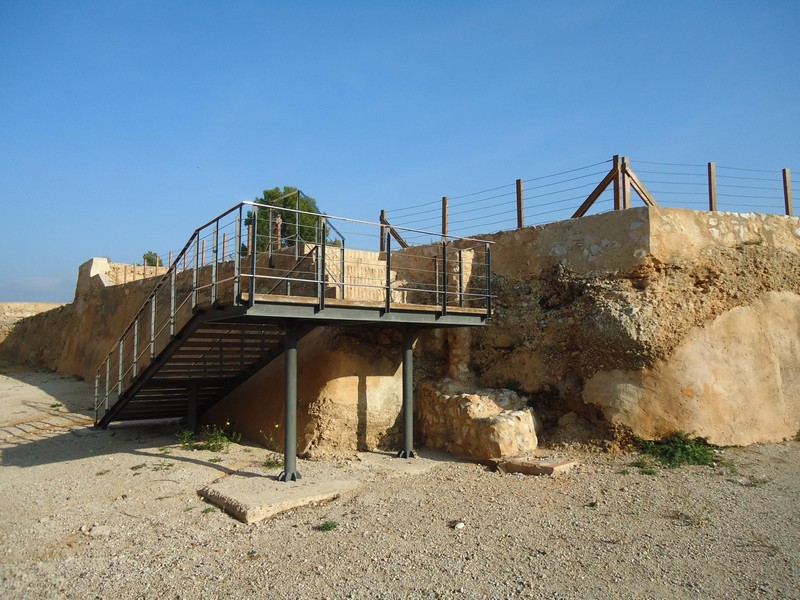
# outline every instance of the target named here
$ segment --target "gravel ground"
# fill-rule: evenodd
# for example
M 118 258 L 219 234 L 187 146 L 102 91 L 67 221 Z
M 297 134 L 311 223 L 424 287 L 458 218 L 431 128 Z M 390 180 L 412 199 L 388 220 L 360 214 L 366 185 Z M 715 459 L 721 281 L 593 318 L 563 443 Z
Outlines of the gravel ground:
M 86 384 L 55 374 L 34 372 L 0 365 L 0 475 L 1 535 L 0 588 L 3 598 L 421 598 L 800 598 L 800 441 L 725 450 L 718 466 L 662 469 L 647 476 L 631 465 L 637 454 L 610 455 L 570 446 L 547 450 L 551 458 L 577 459 L 581 466 L 559 478 L 501 474 L 472 463 L 437 459 L 424 474 L 393 476 L 378 469 L 363 476 L 364 486 L 325 504 L 300 508 L 256 524 L 244 525 L 199 499 L 196 490 L 237 470 L 275 476 L 279 468 L 264 466 L 271 453 L 256 446 L 232 445 L 227 453 L 182 450 L 170 427 L 127 427 L 91 434 L 86 428 L 90 391 Z M 300 469 L 314 477 L 347 477 L 358 470 L 358 457 L 326 462 L 300 463 Z M 318 528 L 328 520 L 337 523 L 329 532 Z

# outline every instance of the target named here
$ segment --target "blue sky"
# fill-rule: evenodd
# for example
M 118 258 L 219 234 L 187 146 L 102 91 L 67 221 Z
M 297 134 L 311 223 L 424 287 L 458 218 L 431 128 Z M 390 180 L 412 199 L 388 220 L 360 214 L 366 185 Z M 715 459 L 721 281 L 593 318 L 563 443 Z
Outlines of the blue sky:
M 267 187 L 294 185 L 309 193 L 327 213 L 376 221 L 380 208 L 399 209 L 597 163 L 618 154 L 649 161 L 779 169 L 790 166 L 800 181 L 800 2 L 653 2 L 285 2 L 121 1 L 108 2 L 0 0 L 0 205 L 2 209 L 0 301 L 71 301 L 78 265 L 94 255 L 122 262 L 140 261 L 143 251 L 179 249 L 195 227 L 241 200 L 252 199 Z

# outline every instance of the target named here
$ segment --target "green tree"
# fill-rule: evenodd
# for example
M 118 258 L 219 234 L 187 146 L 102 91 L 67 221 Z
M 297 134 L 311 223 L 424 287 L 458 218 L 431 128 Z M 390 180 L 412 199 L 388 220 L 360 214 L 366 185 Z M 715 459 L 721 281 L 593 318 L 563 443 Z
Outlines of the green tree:
M 321 221 L 318 206 L 314 198 L 309 197 L 293 186 L 284 186 L 282 190 L 278 187 L 264 190 L 261 198 L 255 198 L 255 203 L 277 207 L 273 209 L 258 209 L 256 249 L 259 253 L 267 247 L 271 231 L 270 217 L 275 220 L 279 215 L 282 221 L 280 245 L 294 245 L 296 240 L 308 243 L 319 243 Z M 253 211 L 248 211 L 245 222 L 249 227 L 253 222 Z M 316 214 L 298 214 L 296 210 Z
M 149 250 L 143 254 L 143 264 L 146 266 L 156 266 L 160 267 L 163 266 L 161 259 L 155 251 Z

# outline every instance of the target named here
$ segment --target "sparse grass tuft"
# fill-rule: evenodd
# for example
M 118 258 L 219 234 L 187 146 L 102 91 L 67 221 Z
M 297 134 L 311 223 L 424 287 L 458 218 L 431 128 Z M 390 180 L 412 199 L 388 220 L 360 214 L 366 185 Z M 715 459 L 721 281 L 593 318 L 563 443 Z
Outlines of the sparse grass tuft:
M 332 531 L 338 527 L 338 522 L 330 520 L 326 520 L 321 524 L 314 527 L 315 530 L 320 531 Z
M 279 468 L 283 466 L 283 462 L 279 455 L 269 455 L 266 459 L 262 465 L 267 469 L 275 469 Z
M 50 405 L 51 410 L 52 409 L 57 409 L 63 407 L 63 404 L 61 403 L 54 403 Z
M 223 458 L 221 457 L 214 457 L 209 459 L 209 462 L 215 463 L 219 463 L 223 461 Z
M 639 469 L 640 474 L 648 475 L 653 476 L 657 474 L 657 470 L 649 458 L 644 456 L 631 463 L 631 466 Z
M 208 507 L 204 509 L 203 509 L 202 513 L 205 514 L 206 514 L 217 511 L 216 510 L 216 509 L 212 507 Z
M 135 471 L 137 471 L 143 469 L 145 466 L 146 468 L 146 463 L 142 463 L 131 467 L 130 470 Z
M 691 438 L 685 433 L 680 431 L 669 434 L 660 440 L 650 441 L 638 437 L 634 437 L 634 444 L 638 451 L 654 458 L 662 464 L 670 468 L 675 468 L 684 464 L 703 465 L 713 465 L 715 461 L 714 449 L 704 438 Z
M 677 510 L 674 510 L 667 514 L 669 518 L 687 526 L 700 526 L 707 523 L 708 519 L 702 516 L 692 515 L 688 513 Z
M 96 476 L 101 476 L 109 473 L 110 471 L 110 469 L 107 469 L 99 471 L 96 474 Z
M 185 429 L 178 432 L 177 436 L 183 450 L 207 450 L 213 452 L 227 452 L 231 443 L 239 443 L 242 436 L 230 428 L 230 422 L 226 422 L 225 428 L 217 425 L 206 426 L 197 434 L 189 429 Z

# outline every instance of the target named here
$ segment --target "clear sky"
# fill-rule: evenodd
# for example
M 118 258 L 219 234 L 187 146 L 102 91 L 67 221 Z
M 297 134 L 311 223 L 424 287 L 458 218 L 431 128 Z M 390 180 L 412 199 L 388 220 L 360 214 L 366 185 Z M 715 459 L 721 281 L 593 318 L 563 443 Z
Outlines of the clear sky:
M 268 187 L 294 185 L 314 197 L 326 213 L 376 221 L 379 211 L 430 202 L 604 161 L 617 153 L 641 160 L 770 169 L 789 167 L 800 177 L 800 1 L 749 1 L 435 2 L 91 1 L 0 0 L 0 301 L 71 301 L 78 265 L 95 255 L 121 262 L 141 261 L 143 251 L 179 249 L 196 226 L 242 200 L 252 200 Z

